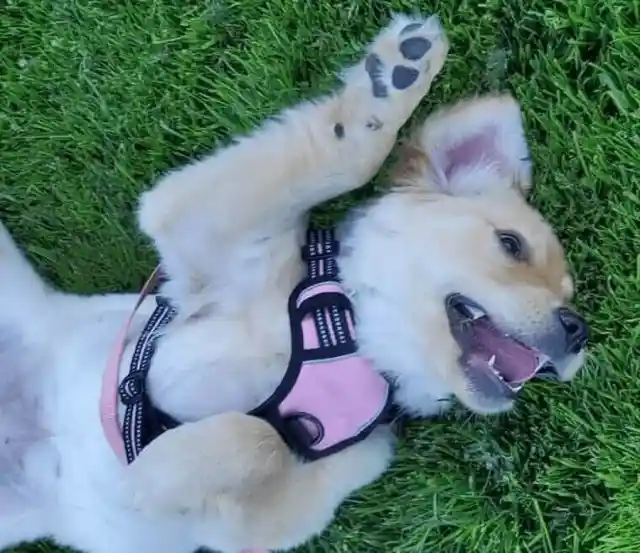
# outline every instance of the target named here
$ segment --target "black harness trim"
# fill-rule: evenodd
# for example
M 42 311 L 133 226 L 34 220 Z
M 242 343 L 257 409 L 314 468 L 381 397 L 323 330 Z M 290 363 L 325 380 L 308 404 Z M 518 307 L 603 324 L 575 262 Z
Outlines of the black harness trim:
M 118 393 L 121 401 L 125 407 L 125 411 L 122 428 L 123 439 L 128 464 L 132 462 L 149 443 L 165 431 L 180 425 L 178 421 L 153 406 L 148 395 L 146 383 L 157 341 L 161 334 L 162 329 L 175 318 L 177 312 L 164 297 L 156 296 L 156 307 L 138 339 L 132 358 L 129 372 L 119 385 Z

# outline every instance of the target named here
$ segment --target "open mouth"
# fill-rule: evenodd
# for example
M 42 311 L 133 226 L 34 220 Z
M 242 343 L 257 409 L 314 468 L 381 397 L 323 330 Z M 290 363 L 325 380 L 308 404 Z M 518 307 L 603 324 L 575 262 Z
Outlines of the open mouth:
M 499 385 L 507 395 L 512 396 L 519 392 L 525 383 L 534 378 L 556 378 L 556 372 L 548 356 L 524 344 L 520 341 L 497 327 L 483 308 L 472 300 L 460 294 L 452 294 L 446 298 L 446 308 L 452 332 L 463 352 L 461 361 L 469 372 L 471 378 L 486 381 L 487 377 Z

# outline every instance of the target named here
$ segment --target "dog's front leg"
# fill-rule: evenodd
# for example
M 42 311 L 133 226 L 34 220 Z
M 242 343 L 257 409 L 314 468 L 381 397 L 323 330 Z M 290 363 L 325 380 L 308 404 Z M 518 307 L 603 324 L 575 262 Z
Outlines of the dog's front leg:
M 336 93 L 285 111 L 252 134 L 202 160 L 169 173 L 140 198 L 139 220 L 141 229 L 153 239 L 163 259 L 164 266 L 172 279 L 208 280 L 213 258 L 219 263 L 225 262 L 225 252 L 246 241 L 291 228 L 310 207 L 363 185 L 376 173 L 394 145 L 398 130 L 407 120 L 443 66 L 448 49 L 445 34 L 437 18 L 420 19 L 399 15 L 373 41 L 360 63 L 343 71 L 342 78 L 344 86 Z
M 387 429 L 379 429 L 365 440 L 333 456 L 311 463 L 301 463 L 291 452 L 274 429 L 263 420 L 240 413 L 225 413 L 179 427 L 164 434 L 147 446 L 127 470 L 127 481 L 135 508 L 151 516 L 177 517 L 191 522 L 194 541 L 225 553 L 238 553 L 242 550 L 258 551 L 287 549 L 300 544 L 321 531 L 330 523 L 336 509 L 346 496 L 379 476 L 388 466 L 393 450 L 392 439 Z

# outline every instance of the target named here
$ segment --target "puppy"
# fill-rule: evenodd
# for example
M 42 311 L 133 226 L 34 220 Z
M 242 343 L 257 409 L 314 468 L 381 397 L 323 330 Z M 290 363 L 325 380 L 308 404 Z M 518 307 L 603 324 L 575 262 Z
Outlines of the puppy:
M 36 275 L 4 228 L 0 226 L 0 400 L 4 416 L 0 423 L 0 548 L 44 537 L 89 553 L 189 553 L 201 546 L 228 553 L 252 548 L 289 549 L 323 531 L 346 496 L 380 476 L 392 460 L 393 438 L 388 421 L 380 418 L 348 446 L 314 460 L 302 460 L 273 423 L 251 413 L 281 387 L 293 351 L 291 294 L 308 267 L 301 254 L 310 207 L 366 184 L 376 173 L 394 145 L 398 133 L 441 70 L 449 47 L 438 18 L 422 19 L 399 15 L 374 39 L 362 61 L 344 71 L 342 88 L 329 96 L 298 105 L 227 148 L 168 174 L 140 198 L 139 225 L 157 246 L 165 279 L 157 295 L 112 294 L 84 297 L 53 290 Z M 519 107 L 508 94 L 471 99 L 431 115 L 402 148 L 389 191 L 352 213 L 338 229 L 339 252 L 334 251 L 340 283 L 332 294 L 352 317 L 348 332 L 356 332 L 360 367 L 383 375 L 396 411 L 419 417 L 439 414 L 456 399 L 478 414 L 510 410 L 523 383 L 544 373 L 569 381 L 583 364 L 587 330 L 585 321 L 567 306 L 574 290 L 561 245 L 544 219 L 526 201 L 531 184 L 531 168 Z M 118 458 L 102 426 L 111 420 L 101 411 L 122 387 L 171 420 L 129 460 Z M 172 319 L 156 334 L 147 331 L 159 308 Z M 145 380 L 128 379 L 135 363 L 151 362 Z M 128 414 L 124 399 L 111 406 L 124 425 Z M 147 358 L 136 353 L 142 338 L 155 345 Z M 330 409 L 345 410 L 344 397 L 338 395 Z M 356 403 L 366 391 L 352 388 L 350 398 Z M 139 437 L 134 426 L 126 457 Z M 116 366 L 114 383 L 102 376 Z

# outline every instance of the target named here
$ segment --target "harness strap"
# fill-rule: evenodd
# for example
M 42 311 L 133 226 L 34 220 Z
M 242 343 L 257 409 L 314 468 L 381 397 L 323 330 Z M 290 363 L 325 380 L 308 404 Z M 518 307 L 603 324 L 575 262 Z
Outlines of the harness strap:
M 160 275 L 160 268 L 158 265 L 153 271 L 143 286 L 131 313 L 118 333 L 114 346 L 108 359 L 106 369 L 103 375 L 100 402 L 100 417 L 106 439 L 117 456 L 124 463 L 128 462 L 125 446 L 118 414 L 119 382 L 119 370 L 126 346 L 128 342 L 127 338 L 135 315 L 142 303 L 158 283 Z
M 158 410 L 152 405 L 146 390 L 147 379 L 156 345 L 161 329 L 176 317 L 177 312 L 164 297 L 156 297 L 157 306 L 144 328 L 137 342 L 132 358 L 129 372 L 119 385 L 119 398 L 125 407 L 125 414 L 122 426 L 122 434 L 128 463 L 132 462 L 149 443 L 167 429 L 178 426 L 178 422 L 167 421 L 168 415 L 163 413 L 157 417 Z

